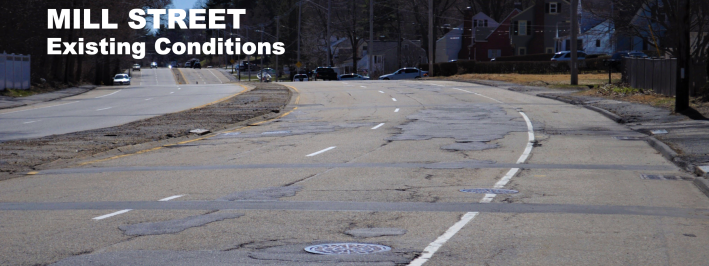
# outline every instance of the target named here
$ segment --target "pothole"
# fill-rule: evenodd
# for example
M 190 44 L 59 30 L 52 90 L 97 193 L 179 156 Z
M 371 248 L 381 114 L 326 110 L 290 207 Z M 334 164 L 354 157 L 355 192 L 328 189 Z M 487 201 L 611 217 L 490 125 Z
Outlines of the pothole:
M 390 251 L 392 249 L 387 246 L 375 244 L 361 243 L 334 243 L 330 244 L 322 244 L 309 246 L 304 249 L 305 251 L 316 254 L 329 255 L 343 255 L 358 254 L 362 255 L 367 254 Z

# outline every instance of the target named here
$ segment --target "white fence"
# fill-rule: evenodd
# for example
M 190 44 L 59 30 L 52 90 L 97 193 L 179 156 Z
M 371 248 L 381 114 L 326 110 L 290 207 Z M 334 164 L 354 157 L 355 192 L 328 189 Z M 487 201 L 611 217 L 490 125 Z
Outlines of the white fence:
M 4 51 L 0 56 L 0 90 L 9 89 L 30 89 L 30 55 L 24 55 L 6 54 Z

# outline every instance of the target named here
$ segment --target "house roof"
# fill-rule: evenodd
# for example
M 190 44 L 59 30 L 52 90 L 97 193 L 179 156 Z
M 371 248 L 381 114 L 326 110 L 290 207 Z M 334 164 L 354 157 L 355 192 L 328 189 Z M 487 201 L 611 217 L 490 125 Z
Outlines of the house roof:
M 475 30 L 475 40 L 485 40 L 494 32 L 497 27 L 476 27 Z
M 482 39 L 486 40 L 504 24 L 513 17 L 517 15 L 523 11 L 520 10 L 515 8 L 515 9 L 512 10 L 508 16 L 503 19 L 501 23 L 490 32 L 489 33 L 488 35 L 483 38 Z M 476 35 L 476 40 L 478 40 L 477 33 Z

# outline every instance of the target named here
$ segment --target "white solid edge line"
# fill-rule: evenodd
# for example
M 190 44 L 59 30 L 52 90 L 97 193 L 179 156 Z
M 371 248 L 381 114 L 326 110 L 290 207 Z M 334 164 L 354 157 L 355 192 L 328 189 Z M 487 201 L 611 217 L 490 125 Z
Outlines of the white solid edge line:
M 113 107 L 110 107 L 106 108 L 98 109 L 95 111 L 101 111 L 110 109 Z
M 399 112 L 400 109 L 398 108 L 396 108 L 394 112 Z
M 332 146 L 332 147 L 327 148 L 317 152 L 306 155 L 307 157 L 311 157 L 328 151 L 336 148 L 336 146 Z
M 119 90 L 114 92 L 106 95 L 95 97 L 96 98 L 100 98 L 109 96 L 117 93 L 123 90 L 121 89 Z
M 391 99 L 396 102 L 397 100 L 394 98 Z
M 100 216 L 93 218 L 93 220 L 99 220 L 111 217 L 117 215 L 125 213 L 130 211 L 133 209 L 127 209 L 123 210 L 108 214 Z
M 370 129 L 374 129 L 372 130 L 377 129 L 385 124 L 386 123 L 381 123 L 376 126 Z
M 79 102 L 80 101 L 76 101 L 72 102 L 55 105 L 49 106 L 36 108 L 23 110 L 16 111 L 4 113 L 0 113 L 0 115 L 15 113 L 20 112 L 35 110 L 49 108 L 54 107 L 71 104 Z
M 177 195 L 173 196 L 161 199 L 158 201 L 167 201 L 178 198 L 185 196 L 183 195 Z
M 440 247 L 444 244 L 476 216 L 479 212 L 469 212 L 462 216 L 460 220 L 448 229 L 444 234 L 440 236 L 433 242 L 428 245 L 423 251 L 422 255 L 411 262 L 408 266 L 418 266 L 422 265 L 430 259 Z
M 444 244 L 476 216 L 480 212 L 468 212 L 455 224 L 448 229 L 444 234 L 440 236 L 433 242 L 428 245 L 424 250 L 421 256 L 411 262 L 408 266 L 421 266 L 431 258 L 440 247 Z M 525 162 L 532 150 L 535 137 L 532 123 L 524 112 L 518 111 L 525 120 L 528 130 L 528 143 L 523 153 L 518 160 L 516 164 L 521 164 Z M 499 189 L 505 186 L 520 169 L 518 168 L 511 168 L 506 175 L 497 182 L 494 186 L 495 189 Z M 487 194 L 478 202 L 483 203 L 490 203 L 496 196 L 496 194 Z M 477 95 L 497 101 L 498 100 L 476 93 L 475 94 Z M 456 89 L 459 90 L 464 91 L 466 90 Z

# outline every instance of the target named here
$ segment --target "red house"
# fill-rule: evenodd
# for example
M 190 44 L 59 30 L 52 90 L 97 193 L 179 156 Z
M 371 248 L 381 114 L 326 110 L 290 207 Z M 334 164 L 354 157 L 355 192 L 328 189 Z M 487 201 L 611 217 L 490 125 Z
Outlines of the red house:
M 480 28 L 476 30 L 474 42 L 470 48 L 471 57 L 470 60 L 479 61 L 489 61 L 493 58 L 504 56 L 514 56 L 514 49 L 511 44 L 510 35 L 511 18 L 521 12 L 519 9 L 514 9 L 503 21 L 497 28 L 492 29 Z

